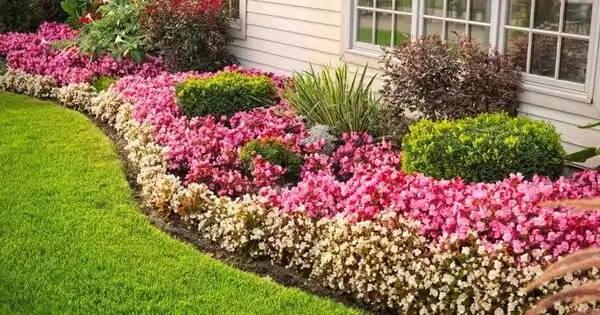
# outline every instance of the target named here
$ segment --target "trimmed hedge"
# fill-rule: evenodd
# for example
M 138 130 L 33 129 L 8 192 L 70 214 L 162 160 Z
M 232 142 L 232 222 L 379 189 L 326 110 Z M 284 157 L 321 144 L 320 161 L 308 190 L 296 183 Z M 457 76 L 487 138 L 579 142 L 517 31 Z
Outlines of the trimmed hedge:
M 299 176 L 302 160 L 299 154 L 293 151 L 284 143 L 279 139 L 268 137 L 250 141 L 245 144 L 240 151 L 239 155 L 247 171 L 252 171 L 255 158 L 260 155 L 264 160 L 287 169 L 287 173 L 291 176 Z
M 93 86 L 97 92 L 106 91 L 112 84 L 116 83 L 117 79 L 117 78 L 106 76 L 102 76 L 95 78 L 91 83 L 92 87 Z
M 180 109 L 189 117 L 204 116 L 210 114 L 215 116 L 230 115 L 236 112 L 272 104 L 276 95 L 275 89 L 270 79 L 265 76 L 255 76 L 247 75 L 237 72 L 222 72 L 207 78 L 193 78 L 188 80 L 183 84 L 176 86 L 177 98 Z
M 467 182 L 481 181 L 490 182 L 505 179 L 510 173 L 519 173 L 528 178 L 536 174 L 557 178 L 562 174 L 564 167 L 564 151 L 560 142 L 560 137 L 553 126 L 546 122 L 534 121 L 524 117 L 512 118 L 505 114 L 484 114 L 479 116 L 456 121 L 447 121 L 433 122 L 429 120 L 423 120 L 410 127 L 410 133 L 404 137 L 402 167 L 406 172 L 419 172 L 429 176 L 446 179 L 460 177 Z

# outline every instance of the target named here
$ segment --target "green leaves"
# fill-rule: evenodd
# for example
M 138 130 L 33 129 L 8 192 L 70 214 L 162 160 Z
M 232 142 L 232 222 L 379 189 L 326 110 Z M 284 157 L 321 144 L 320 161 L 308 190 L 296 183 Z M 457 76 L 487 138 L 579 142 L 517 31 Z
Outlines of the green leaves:
M 247 75 L 237 72 L 221 72 L 208 78 L 190 79 L 181 85 L 177 86 L 178 105 L 188 117 L 204 116 L 210 114 L 217 116 L 226 115 L 230 115 L 236 112 L 273 104 L 276 93 L 270 78 L 263 76 L 253 76 Z
M 377 135 L 379 128 L 380 98 L 370 90 L 375 77 L 367 81 L 366 66 L 361 70 L 359 67 L 353 75 L 349 75 L 348 66 L 344 64 L 334 69 L 327 65 L 318 74 L 311 65 L 309 70 L 302 73 L 295 73 L 294 86 L 287 85 L 284 97 L 294 108 L 296 112 L 304 117 L 310 125 L 324 125 L 332 127 L 338 132 L 369 132 Z
M 108 90 L 109 87 L 117 81 L 117 79 L 113 77 L 104 76 L 100 76 L 100 77 L 94 79 L 91 83 L 91 85 L 95 88 L 97 92 Z
M 92 57 L 108 53 L 116 59 L 120 59 L 124 57 L 131 57 L 134 61 L 139 62 L 144 61 L 146 54 L 145 48 L 147 40 L 142 31 L 140 22 L 137 16 L 137 12 L 136 7 L 126 1 L 114 1 L 100 6 L 98 12 L 103 17 L 88 24 L 84 25 L 77 40 L 77 44 L 79 51 L 92 56 Z
M 597 148 L 592 147 L 588 147 L 581 150 L 577 152 L 570 154 L 565 157 L 565 160 L 569 162 L 574 162 L 581 163 L 585 162 L 589 159 L 594 157 L 600 155 L 600 146 L 596 147 Z M 600 121 L 593 123 L 578 127 L 584 129 L 589 129 L 595 127 L 600 126 Z
M 435 122 L 428 120 L 423 120 L 411 126 L 410 132 L 403 140 L 403 153 L 402 166 L 406 172 L 420 172 L 433 177 L 449 179 L 459 177 L 468 182 L 491 182 L 504 179 L 511 173 L 521 172 L 526 178 L 538 174 L 556 177 L 562 174 L 564 163 L 564 152 L 560 142 L 560 138 L 553 126 L 547 123 L 534 121 L 524 117 L 511 118 L 504 114 L 484 114 L 477 117 L 455 121 L 445 121 Z
M 302 160 L 299 154 L 293 151 L 284 143 L 280 140 L 273 138 L 262 138 L 257 140 L 252 140 L 245 144 L 240 151 L 239 155 L 244 164 L 246 171 L 251 172 L 254 159 L 259 155 L 265 160 L 276 165 L 286 168 L 288 175 L 299 176 Z
M 60 3 L 62 8 L 69 16 L 68 22 L 74 27 L 77 28 L 79 27 L 79 19 L 89 10 L 93 8 L 93 2 L 90 0 L 65 0 Z
M 589 159 L 599 155 L 600 151 L 600 147 L 595 148 L 593 147 L 588 147 L 577 152 L 570 154 L 565 157 L 565 160 L 569 162 L 576 162 L 581 163 L 585 162 Z

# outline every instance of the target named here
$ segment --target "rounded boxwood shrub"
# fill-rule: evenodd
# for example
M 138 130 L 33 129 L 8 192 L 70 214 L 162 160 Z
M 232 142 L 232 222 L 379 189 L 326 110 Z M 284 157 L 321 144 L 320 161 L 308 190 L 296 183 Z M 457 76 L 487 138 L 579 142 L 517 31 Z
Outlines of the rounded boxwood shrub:
M 109 88 L 112 84 L 116 83 L 117 79 L 113 77 L 105 76 L 100 76 L 91 81 L 91 85 L 95 88 L 97 92 L 105 91 L 109 89 Z
M 511 173 L 519 173 L 528 178 L 536 174 L 549 176 L 555 178 L 562 174 L 564 167 L 564 151 L 561 145 L 560 137 L 553 126 L 546 122 L 536 121 L 523 117 L 512 118 L 505 114 L 484 114 L 476 117 L 453 121 L 446 120 L 438 122 L 423 120 L 411 126 L 410 131 L 403 139 L 402 168 L 408 172 L 418 172 L 438 178 L 450 179 L 459 176 L 467 182 L 491 182 L 504 179 Z
M 291 176 L 299 176 L 302 160 L 300 155 L 292 150 L 284 143 L 280 139 L 265 137 L 247 142 L 241 149 L 239 155 L 240 159 L 243 161 L 246 171 L 251 172 L 254 159 L 259 155 L 266 161 L 278 165 L 287 169 L 287 174 Z
M 224 115 L 230 115 L 236 112 L 272 104 L 276 95 L 275 89 L 270 78 L 263 76 L 253 76 L 244 74 L 237 72 L 221 72 L 207 78 L 193 78 L 176 87 L 178 104 L 183 113 L 190 117 L 202 116 L 210 114 L 217 116 Z

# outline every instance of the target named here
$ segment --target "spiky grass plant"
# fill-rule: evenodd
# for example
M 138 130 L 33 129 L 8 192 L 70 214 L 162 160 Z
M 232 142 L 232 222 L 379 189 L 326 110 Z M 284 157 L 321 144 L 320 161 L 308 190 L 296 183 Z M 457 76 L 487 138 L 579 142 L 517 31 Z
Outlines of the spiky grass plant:
M 314 67 L 310 65 L 310 70 L 294 74 L 294 84 L 286 86 L 284 97 L 293 107 L 297 113 L 303 116 L 311 126 L 318 125 L 324 125 L 332 127 L 336 132 L 368 132 L 372 134 L 380 134 L 380 123 L 381 97 L 377 96 L 371 89 L 375 77 L 367 79 L 367 66 L 361 69 L 357 68 L 354 74 L 350 74 L 347 64 L 342 64 L 334 69 L 330 66 L 324 66 L 320 72 L 315 71 Z
M 524 288 L 524 292 L 530 292 L 555 279 L 560 278 L 568 274 L 585 271 L 595 268 L 600 268 L 600 248 L 589 248 L 568 255 L 547 267 L 544 271 L 543 274 Z M 543 314 L 549 308 L 556 303 L 570 300 L 572 305 L 578 305 L 586 303 L 600 301 L 600 281 L 586 283 L 570 289 L 556 293 L 541 300 L 528 311 L 525 315 L 534 315 Z M 578 212 L 596 209 L 600 209 L 600 198 L 586 200 L 566 200 L 546 202 L 539 205 L 545 207 L 569 207 Z M 600 310 L 596 309 L 575 313 L 571 315 L 600 315 Z

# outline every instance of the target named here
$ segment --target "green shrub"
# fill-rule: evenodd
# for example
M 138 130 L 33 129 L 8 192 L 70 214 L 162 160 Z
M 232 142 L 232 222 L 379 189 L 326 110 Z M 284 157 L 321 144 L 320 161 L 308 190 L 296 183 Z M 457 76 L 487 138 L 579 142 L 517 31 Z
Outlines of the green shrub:
M 284 143 L 277 139 L 267 137 L 247 142 L 241 149 L 239 154 L 240 158 L 244 163 L 244 167 L 248 172 L 252 171 L 252 163 L 258 154 L 265 160 L 271 163 L 278 165 L 287 169 L 287 174 L 291 176 L 299 176 L 302 160 L 299 154 L 293 151 Z
M 0 0 L 0 33 L 13 32 L 33 32 L 37 30 L 40 24 L 46 21 L 64 21 L 67 17 L 66 13 L 62 11 L 60 4 L 61 0 Z
M 324 125 L 332 127 L 338 132 L 369 132 L 375 135 L 379 130 L 380 98 L 370 90 L 374 79 L 366 80 L 366 66 L 361 70 L 357 69 L 353 76 L 349 76 L 347 64 L 343 64 L 334 70 L 327 66 L 318 74 L 311 66 L 309 71 L 302 73 L 296 73 L 293 86 L 286 86 L 285 98 L 294 108 L 297 113 L 305 117 L 309 125 Z
M 505 114 L 486 114 L 453 122 L 445 120 L 438 122 L 423 120 L 411 126 L 410 131 L 403 140 L 402 168 L 408 172 L 418 172 L 438 178 L 450 179 L 459 176 L 467 182 L 480 181 L 490 182 L 504 179 L 511 173 L 520 173 L 528 178 L 535 174 L 557 177 L 562 174 L 564 166 L 564 151 L 561 145 L 559 136 L 552 125 L 546 122 L 534 121 L 524 117 L 512 118 Z
M 77 28 L 81 27 L 81 23 L 80 19 L 85 16 L 85 15 L 94 11 L 97 9 L 97 5 L 94 5 L 94 2 L 98 3 L 98 1 L 86 0 L 64 0 L 60 2 L 60 5 L 64 11 L 70 17 L 66 20 L 72 27 Z
M 230 115 L 236 112 L 241 111 L 248 110 L 256 107 L 265 106 L 273 103 L 275 96 L 275 89 L 270 79 L 265 76 L 253 76 L 247 75 L 237 72 L 222 72 L 207 78 L 192 78 L 177 87 L 177 95 L 179 107 L 189 117 L 203 116 L 210 114 L 217 116 L 226 115 Z
M 91 85 L 95 88 L 97 92 L 106 91 L 113 84 L 117 81 L 116 78 L 105 76 L 101 76 L 96 78 L 91 82 Z
M 124 57 L 129 56 L 138 62 L 144 59 L 146 53 L 145 48 L 147 40 L 141 29 L 141 24 L 138 18 L 136 7 L 127 0 L 114 0 L 99 7 L 97 11 L 102 17 L 82 26 L 81 31 L 77 39 L 77 46 L 80 52 L 95 57 L 107 53 L 117 59 Z

